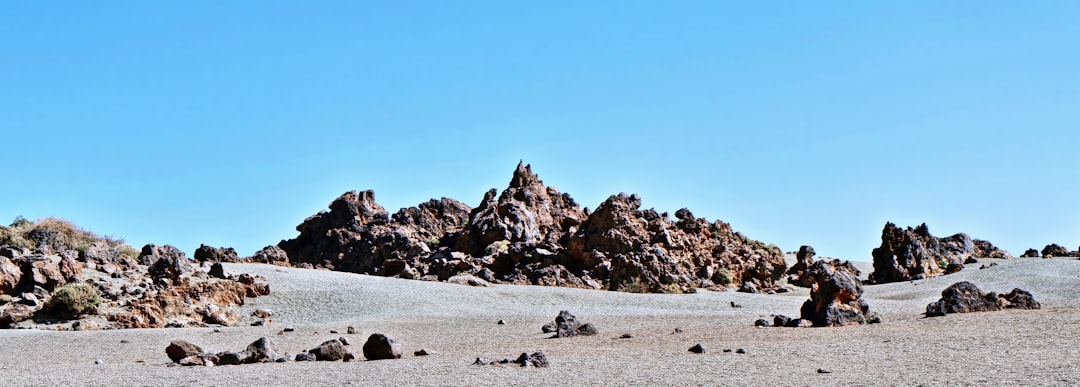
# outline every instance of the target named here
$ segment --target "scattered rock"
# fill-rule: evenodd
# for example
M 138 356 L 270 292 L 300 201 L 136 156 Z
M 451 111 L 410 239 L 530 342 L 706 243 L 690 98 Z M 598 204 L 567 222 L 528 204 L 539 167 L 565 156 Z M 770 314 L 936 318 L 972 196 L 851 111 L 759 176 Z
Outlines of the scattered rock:
M 735 353 L 740 354 L 744 354 L 748 353 L 746 349 L 742 348 L 737 348 L 739 349 L 736 349 Z
M 302 353 L 298 353 L 295 357 L 295 361 L 299 362 L 302 361 L 317 361 L 316 356 L 310 353 L 306 352 L 300 352 Z
M 170 245 L 158 246 L 151 244 L 147 244 L 143 248 L 138 260 L 144 264 L 150 266 L 148 272 L 154 279 L 165 278 L 175 281 L 179 280 L 180 276 L 194 272 L 194 265 L 188 260 L 183 252 L 176 248 Z
M 828 369 L 822 368 L 818 368 L 817 371 L 817 373 L 822 374 L 827 374 L 832 373 L 832 371 Z
M 549 364 L 548 360 L 545 354 L 540 351 L 538 351 L 531 354 L 526 353 L 522 353 L 514 362 L 524 367 L 532 367 L 543 368 L 548 366 Z
M 974 264 L 978 263 L 978 260 L 974 257 L 969 257 L 962 263 L 966 265 L 969 264 Z
M 212 262 L 216 263 L 225 262 L 239 262 L 240 260 L 235 250 L 230 247 L 224 247 L 216 248 L 202 244 L 194 253 L 194 259 L 201 264 L 207 262 Z
M 295 327 L 294 327 L 290 325 L 283 328 L 283 332 L 293 332 L 295 331 Z
M 426 356 L 433 355 L 436 353 L 427 349 L 421 349 L 414 352 L 414 356 Z
M 245 363 L 269 362 L 272 361 L 278 357 L 276 348 L 270 340 L 265 337 L 263 337 L 248 345 L 245 352 L 251 355 Z
M 169 358 L 173 361 L 179 363 L 181 359 L 183 359 L 197 355 L 203 352 L 202 348 L 194 344 L 181 340 L 173 340 L 165 351 Z
M 211 277 L 222 279 L 226 279 L 228 278 L 224 271 L 224 268 L 221 262 L 215 262 L 211 267 L 208 273 Z
M 97 365 L 104 365 L 105 363 L 106 362 L 102 359 L 99 358 L 95 360 L 94 364 Z
M 1042 306 L 1032 298 L 1030 293 L 1017 288 L 1008 294 L 1000 296 L 993 292 L 983 292 L 970 282 L 964 281 L 954 284 L 943 290 L 941 299 L 928 305 L 925 313 L 927 317 L 943 316 L 948 313 L 963 313 L 1000 310 L 1006 308 L 1029 309 L 1038 309 Z
M 505 325 L 506 323 L 505 321 L 500 319 L 499 321 L 498 319 L 497 325 Z M 549 332 L 544 332 L 547 333 Z
M 563 310 L 559 314 L 555 319 L 553 326 L 555 335 L 551 338 L 559 338 L 572 337 L 580 335 L 586 336 L 598 334 L 597 328 L 587 323 L 580 323 L 569 311 Z M 541 328 L 547 333 L 550 333 L 553 325 L 549 324 Z
M 366 359 L 371 360 L 396 359 L 401 357 L 400 345 L 396 343 L 385 335 L 378 333 L 370 335 L 363 347 L 363 352 Z
M 352 326 L 348 326 L 347 329 L 347 334 L 358 334 L 358 331 Z
M 329 340 L 312 349 L 307 351 L 310 354 L 318 361 L 345 361 L 352 358 L 352 354 L 347 351 L 342 343 L 338 340 Z M 298 357 L 297 361 L 301 361 Z
M 702 353 L 706 352 L 706 350 L 702 343 L 698 343 L 690 348 L 689 347 L 689 352 L 698 353 Z
M 625 334 L 623 334 L 619 337 L 622 339 L 629 339 L 635 337 L 631 334 L 627 333 Z
M 489 282 L 475 276 L 467 274 L 460 274 L 448 278 L 445 282 L 451 283 L 470 286 L 483 287 L 487 287 L 492 285 Z
M 767 327 L 771 326 L 770 322 L 768 320 L 764 319 L 759 319 L 755 321 L 754 326 L 761 327 Z
M 733 301 L 731 301 L 730 304 L 731 307 L 734 308 L 742 308 L 742 305 L 738 304 Z
M 1020 257 L 1023 258 L 1038 258 L 1040 255 L 1039 251 L 1035 249 L 1031 248 L 1025 251 Z
M 673 330 L 672 334 L 679 334 L 683 333 L 683 329 L 681 327 L 677 327 Z

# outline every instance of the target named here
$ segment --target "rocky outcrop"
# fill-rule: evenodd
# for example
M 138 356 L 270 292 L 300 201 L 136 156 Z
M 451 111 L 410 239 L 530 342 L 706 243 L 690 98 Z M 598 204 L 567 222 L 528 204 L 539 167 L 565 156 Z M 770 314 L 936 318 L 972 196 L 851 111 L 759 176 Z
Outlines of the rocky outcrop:
M 615 194 L 590 213 L 576 204 L 570 196 L 544 184 L 527 165 L 519 164 L 506 190 L 489 190 L 475 210 L 453 199 L 432 200 L 390 215 L 376 202 L 372 191 L 348 192 L 331 203 L 329 210 L 310 217 L 297 227 L 299 237 L 278 244 L 293 265 L 406 278 L 444 281 L 458 274 L 472 275 L 487 282 L 588 288 L 640 292 L 680 292 L 699 287 L 734 286 L 749 283 L 753 289 L 766 290 L 775 287 L 786 267 L 780 249 L 752 240 L 732 230 L 728 224 L 696 218 L 686 209 L 679 210 L 672 221 L 666 213 L 640 209 L 641 199 L 635 195 Z
M 1028 249 L 1019 257 L 1024 258 L 1038 258 L 1040 255 L 1039 251 L 1035 249 L 1031 248 L 1032 249 Z
M 1044 247 L 1041 252 L 1042 257 L 1046 258 L 1061 257 L 1070 257 L 1070 252 L 1066 247 L 1056 244 L 1051 244 Z
M 182 275 L 189 274 L 194 271 L 194 267 L 190 260 L 187 259 L 186 254 L 174 247 L 169 245 L 159 246 L 153 244 L 149 244 L 144 246 L 138 259 L 142 264 L 149 265 L 149 274 L 155 279 L 168 279 L 176 282 Z
M 228 247 L 221 247 L 215 248 L 201 243 L 200 246 L 194 253 L 194 259 L 201 264 L 207 262 L 239 262 L 241 261 L 234 248 Z
M 943 316 L 948 313 L 964 313 L 988 311 L 995 311 L 1005 309 L 1040 309 L 1042 305 L 1035 301 L 1033 297 L 1029 292 L 1019 289 L 1013 289 L 1009 294 L 999 295 L 993 292 L 984 292 L 971 282 L 963 281 L 954 284 L 943 290 L 941 299 L 928 305 L 926 309 L 926 317 Z
M 869 279 L 871 283 L 886 283 L 927 278 L 947 273 L 950 268 L 955 271 L 962 268 L 962 264 L 967 258 L 981 254 L 999 255 L 1003 256 L 1008 253 L 995 248 L 989 242 L 972 240 L 967 234 L 961 233 L 943 238 L 935 237 L 929 233 L 927 226 L 923 224 L 915 228 L 902 229 L 891 223 L 887 223 L 882 233 L 882 244 L 873 250 L 874 270 Z
M 244 260 L 248 262 L 263 263 L 284 266 L 290 266 L 288 256 L 286 252 L 276 245 L 272 245 L 259 250 L 252 256 Z
M 788 283 L 797 286 L 809 288 L 813 286 L 815 279 L 813 274 L 807 272 L 813 267 L 814 263 L 813 257 L 816 253 L 812 246 L 801 246 L 799 251 L 796 254 L 796 263 L 787 271 L 788 277 Z M 829 259 L 824 259 L 827 264 L 836 268 L 840 268 L 850 273 L 856 278 L 862 273 L 849 261 L 841 261 L 837 259 Z
M 977 239 L 973 239 L 975 250 L 973 254 L 973 258 L 983 258 L 1006 259 L 1012 259 L 1014 258 L 1008 251 L 998 248 L 988 241 Z
M 867 304 L 861 298 L 863 290 L 856 273 L 837 261 L 828 261 L 822 260 L 816 262 L 804 273 L 811 281 L 811 288 L 810 299 L 805 302 L 801 309 L 801 319 L 811 321 L 814 326 L 839 326 L 864 323 L 869 309 Z

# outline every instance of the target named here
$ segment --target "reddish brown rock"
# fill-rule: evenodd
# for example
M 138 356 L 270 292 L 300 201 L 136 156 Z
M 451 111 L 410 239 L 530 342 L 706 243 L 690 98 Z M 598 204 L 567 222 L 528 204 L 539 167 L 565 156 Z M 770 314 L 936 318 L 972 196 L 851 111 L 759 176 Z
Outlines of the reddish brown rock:
M 937 238 L 930 234 L 927 226 L 923 224 L 915 228 L 902 229 L 891 223 L 887 223 L 882 233 L 882 244 L 873 250 L 874 272 L 870 274 L 870 281 L 877 284 L 927 278 L 944 274 L 951 264 L 962 265 L 963 261 L 975 254 L 975 243 L 968 235 L 962 233 L 943 238 Z
M 0 294 L 12 294 L 12 293 L 20 283 L 22 276 L 22 270 L 20 266 L 16 264 L 6 257 L 0 257 Z
M 801 318 L 812 322 L 814 326 L 839 326 L 863 323 L 869 310 L 868 306 L 861 298 L 863 289 L 855 273 L 837 261 L 828 261 L 823 260 L 815 262 L 805 273 L 812 283 L 810 299 L 805 302 L 801 309 Z

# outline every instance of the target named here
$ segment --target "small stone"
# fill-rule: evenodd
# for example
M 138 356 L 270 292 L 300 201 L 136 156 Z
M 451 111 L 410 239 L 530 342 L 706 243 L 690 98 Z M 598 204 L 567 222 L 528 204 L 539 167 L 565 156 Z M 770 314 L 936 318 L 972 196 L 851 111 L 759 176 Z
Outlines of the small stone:
M 328 333 L 333 334 L 338 334 L 339 332 L 335 330 L 330 330 L 330 332 Z
M 697 353 L 704 353 L 706 350 L 703 344 L 699 343 L 688 349 L 690 352 Z
M 487 365 L 488 363 L 488 362 L 479 357 L 471 364 L 476 365 Z
M 759 319 L 755 321 L 754 326 L 759 327 L 767 327 L 771 326 L 770 322 L 765 319 Z
M 628 333 L 620 335 L 620 338 L 625 339 L 633 338 L 633 335 Z
M 739 354 L 745 354 L 748 352 L 743 348 L 738 348 L 735 352 Z
M 683 329 L 680 327 L 676 327 L 672 333 L 672 334 L 676 334 L 683 333 Z
M 295 331 L 295 327 L 291 326 L 286 326 L 285 328 L 284 326 L 283 332 L 291 332 Z
M 95 365 L 103 365 L 105 364 L 104 360 L 99 358 L 95 360 Z
M 500 319 L 501 320 L 498 320 L 497 324 L 500 325 L 505 325 L 506 323 L 505 321 Z
M 358 332 L 354 327 L 350 326 L 348 326 L 347 329 L 347 334 L 358 334 Z
M 733 352 L 732 351 L 732 349 L 723 349 L 722 352 L 727 353 Z
M 421 349 L 414 352 L 414 356 L 427 356 L 435 354 L 436 353 L 427 349 Z
M 128 340 L 124 339 L 122 340 L 120 340 L 120 342 L 121 344 L 125 344 L 130 343 Z
M 741 305 L 736 303 L 733 301 L 731 301 L 730 304 L 731 307 L 734 308 L 742 308 L 742 306 Z
M 819 368 L 818 370 L 817 368 L 817 373 L 821 374 L 825 374 L 832 373 L 832 371 L 828 369 L 823 368 Z
M 216 333 L 220 333 L 221 331 L 220 329 L 216 328 L 214 328 L 212 332 Z

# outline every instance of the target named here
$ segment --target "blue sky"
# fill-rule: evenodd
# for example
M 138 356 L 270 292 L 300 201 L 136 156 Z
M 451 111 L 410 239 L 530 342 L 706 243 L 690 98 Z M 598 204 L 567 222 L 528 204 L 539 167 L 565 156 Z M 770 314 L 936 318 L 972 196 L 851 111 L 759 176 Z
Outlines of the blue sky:
M 518 159 L 531 164 L 542 179 L 591 209 L 615 192 L 640 193 L 646 206 L 672 212 L 686 206 L 698 216 L 727 221 L 746 235 L 791 250 L 810 243 L 821 255 L 868 261 L 886 220 L 910 227 L 926 221 L 935 235 L 966 232 L 1017 253 L 1053 242 L 1080 246 L 1080 187 L 1076 147 L 1080 140 L 1080 3 L 1060 1 L 750 2 L 472 2 L 133 1 L 129 2 L 7 2 L 0 6 L 0 126 L 6 170 L 0 196 L 0 221 L 56 216 L 135 244 L 173 244 L 190 253 L 201 243 L 236 247 L 242 255 L 296 235 L 294 227 L 348 189 L 375 189 L 377 200 L 391 212 L 436 197 L 451 197 L 476 206 L 487 188 L 504 188 Z

